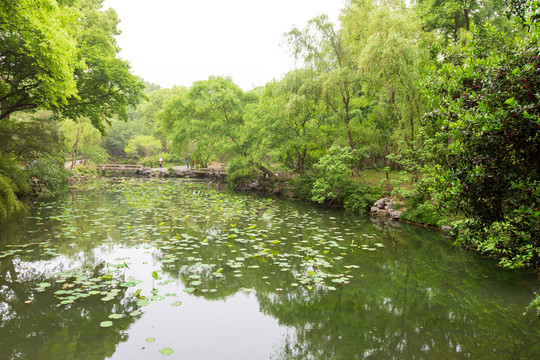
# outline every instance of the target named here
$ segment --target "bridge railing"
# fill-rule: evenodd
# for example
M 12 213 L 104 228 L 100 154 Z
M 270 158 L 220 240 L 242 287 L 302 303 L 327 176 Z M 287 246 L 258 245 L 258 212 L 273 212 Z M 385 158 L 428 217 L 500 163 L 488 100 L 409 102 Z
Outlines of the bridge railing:
M 97 170 L 106 171 L 110 171 L 117 170 L 115 171 L 133 170 L 137 170 L 143 168 L 143 166 L 142 165 L 122 164 L 98 164 L 94 165 Z

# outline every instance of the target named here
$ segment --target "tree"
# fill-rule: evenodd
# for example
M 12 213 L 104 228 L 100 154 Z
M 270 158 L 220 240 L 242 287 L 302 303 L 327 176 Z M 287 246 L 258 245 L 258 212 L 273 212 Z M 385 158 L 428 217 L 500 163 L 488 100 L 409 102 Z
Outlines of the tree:
M 246 94 L 229 78 L 215 77 L 211 76 L 208 80 L 195 82 L 187 93 L 180 93 L 165 104 L 163 111 L 159 115 L 163 122 L 165 128 L 172 132 L 173 143 L 176 148 L 192 148 L 197 156 L 201 157 L 203 161 L 213 155 L 230 157 L 237 156 L 242 156 L 268 176 L 274 176 L 273 172 L 263 165 L 259 159 L 255 159 L 249 151 L 244 124 L 244 107 L 257 99 L 250 94 Z
M 73 169 L 74 165 L 80 154 L 86 158 L 87 158 L 98 163 L 103 163 L 107 161 L 108 157 L 106 150 L 100 147 L 103 141 L 102 134 L 94 127 L 92 125 L 89 119 L 81 118 L 76 121 L 69 119 L 64 119 L 60 125 L 60 131 L 63 135 L 66 148 L 71 150 L 72 156 L 71 168 Z
M 455 42 L 459 39 L 460 31 L 470 31 L 472 24 L 481 25 L 488 21 L 496 21 L 502 24 L 505 22 L 503 15 L 505 7 L 504 0 L 418 0 L 417 9 L 423 21 L 425 30 L 430 31 L 436 31 L 441 33 L 447 38 Z
M 466 219 L 458 223 L 461 230 L 457 241 L 464 246 L 472 247 L 499 259 L 502 265 L 510 267 L 540 267 L 540 112 L 537 91 L 540 86 L 540 72 L 538 28 L 534 26 L 527 37 L 510 39 L 493 26 L 475 28 L 465 51 L 463 64 L 444 64 L 433 70 L 426 82 L 434 110 L 426 116 L 425 122 L 431 133 L 433 143 L 431 147 L 437 163 L 433 170 L 439 185 L 438 189 L 445 204 L 465 215 Z
M 66 104 L 67 100 L 77 94 L 76 83 L 74 76 L 74 69 L 82 63 L 77 59 L 76 36 L 77 28 L 71 25 L 77 22 L 77 12 L 71 8 L 59 5 L 55 0 L 22 0 L 18 1 L 2 0 L 0 6 L 0 120 L 6 119 L 15 111 L 35 109 L 39 107 L 46 108 L 57 108 Z
M 103 133 L 111 117 L 117 116 L 124 121 L 128 119 L 127 107 L 137 105 L 142 97 L 145 86 L 142 80 L 131 74 L 128 62 L 118 57 L 119 49 L 114 36 L 120 34 L 117 28 L 119 22 L 115 10 L 100 11 L 104 0 L 82 0 L 79 7 L 80 14 L 79 35 L 77 39 L 78 62 L 85 65 L 75 68 L 75 77 L 77 85 L 77 96 L 69 97 L 69 103 L 58 110 L 61 115 L 72 119 L 83 117 L 90 119 L 93 125 Z
M 306 65 L 318 73 L 318 79 L 322 87 L 324 100 L 338 120 L 337 125 L 341 125 L 338 130 L 342 128 L 348 145 L 353 152 L 357 147 L 358 143 L 354 131 L 355 125 L 366 115 L 362 112 L 368 107 L 369 101 L 362 91 L 362 76 L 358 71 L 356 63 L 349 48 L 346 44 L 342 32 L 338 31 L 335 26 L 325 14 L 310 20 L 306 28 L 302 30 L 295 28 L 285 35 L 291 47 L 296 58 L 304 61 Z
M 0 182 L 0 193 L 22 196 L 32 191 L 30 184 L 36 185 L 36 191 L 45 190 L 43 186 L 48 186 L 48 190 L 58 189 L 68 176 L 67 172 L 64 168 L 63 154 L 65 149 L 50 112 L 41 110 L 34 113 L 20 113 L 0 121 L 0 176 L 6 180 Z M 19 207 L 18 201 L 12 202 L 17 196 L 9 196 L 0 202 L 12 209 Z
M 0 2 L 0 30 L 2 34 L 0 38 L 0 119 L 4 119 L 16 111 L 43 108 L 52 109 L 61 116 L 71 118 L 86 117 L 90 119 L 95 127 L 102 131 L 109 118 L 116 115 L 123 119 L 127 119 L 127 106 L 138 104 L 144 85 L 139 79 L 131 74 L 129 64 L 117 57 L 118 49 L 114 36 L 120 34 L 116 27 L 119 21 L 114 10 L 100 11 L 103 0 L 60 1 L 50 0 L 23 0 L 15 2 L 4 0 Z
M 353 2 L 345 12 L 343 21 L 348 40 L 356 55 L 358 68 L 365 74 L 366 86 L 378 99 L 377 108 L 377 116 L 383 116 L 382 121 L 393 125 L 394 143 L 401 143 L 401 148 L 414 150 L 421 146 L 421 140 L 418 135 L 420 126 L 419 122 L 425 110 L 425 99 L 418 84 L 422 74 L 422 70 L 428 62 L 429 58 L 428 49 L 430 44 L 413 12 L 405 7 L 400 0 L 375 7 L 365 6 L 364 2 Z
M 126 154 L 134 157 L 140 159 L 149 157 L 158 153 L 162 149 L 160 141 L 152 136 L 148 135 L 137 135 L 129 141 L 125 149 Z
M 322 152 L 325 147 L 325 140 L 319 131 L 327 115 L 323 112 L 324 104 L 322 100 L 322 90 L 319 83 L 315 80 L 316 75 L 312 70 L 302 69 L 288 73 L 281 81 L 267 84 L 260 96 L 259 103 L 250 111 L 246 111 L 246 120 L 260 135 L 259 141 L 261 154 L 270 154 L 273 160 L 281 162 L 288 168 L 300 173 L 304 171 L 306 166 L 314 163 L 314 152 Z
M 118 158 L 126 158 L 125 148 L 130 140 L 137 135 L 152 135 L 160 140 L 163 148 L 169 149 L 166 131 L 169 131 L 163 128 L 163 125 L 156 115 L 162 110 L 165 102 L 176 94 L 188 90 L 182 87 L 174 87 L 171 89 L 160 89 L 157 85 L 147 84 L 146 98 L 135 108 L 130 108 L 129 113 L 129 121 L 125 122 L 114 118 L 111 122 L 111 125 L 106 131 L 104 147 L 112 155 Z

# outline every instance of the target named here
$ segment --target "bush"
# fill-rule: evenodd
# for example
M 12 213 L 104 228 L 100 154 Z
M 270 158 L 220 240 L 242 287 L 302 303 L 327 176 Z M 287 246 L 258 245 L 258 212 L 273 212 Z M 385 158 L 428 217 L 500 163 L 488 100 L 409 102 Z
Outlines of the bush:
M 464 50 L 462 61 L 429 71 L 431 75 L 425 78 L 425 85 L 433 110 L 424 117 L 426 133 L 430 134 L 435 163 L 433 170 L 439 195 L 444 205 L 468 219 L 457 224 L 460 231 L 459 245 L 475 248 L 500 260 L 501 264 L 508 267 L 539 266 L 538 249 L 540 245 L 538 219 L 540 215 L 540 163 L 539 159 L 540 137 L 538 90 L 540 86 L 540 60 L 538 56 L 538 38 L 540 30 L 537 26 L 531 27 L 525 37 L 512 37 L 506 36 L 490 25 L 472 28 L 471 37 Z
M 79 154 L 83 156 L 84 158 L 88 158 L 92 163 L 99 164 L 105 164 L 109 162 L 110 157 L 108 153 L 105 149 L 98 145 L 81 145 L 79 148 Z
M 38 179 L 39 182 L 34 183 L 34 192 L 49 195 L 50 195 L 55 191 L 66 185 L 67 181 L 71 174 L 64 166 L 64 162 L 62 158 L 49 155 L 43 155 L 29 165 L 29 176 Z
M 293 189 L 295 196 L 303 200 L 307 200 L 311 201 L 313 185 L 315 181 L 315 177 L 309 175 L 301 176 L 299 180 L 291 180 L 291 185 L 293 185 Z
M 146 167 L 159 167 L 159 159 L 160 155 L 163 159 L 163 163 L 162 166 L 167 167 L 176 164 L 180 163 L 184 165 L 186 164 L 175 154 L 167 153 L 158 153 L 160 154 L 145 157 L 140 159 L 135 162 Z
M 6 221 L 10 217 L 23 208 L 22 204 L 18 199 L 16 193 L 16 189 L 14 189 L 12 180 L 0 174 L 0 222 Z
M 417 204 L 414 207 L 403 212 L 401 216 L 402 219 L 421 224 L 425 224 L 439 227 L 447 222 L 446 218 L 441 216 L 437 210 L 429 202 Z
M 344 207 L 346 210 L 358 213 L 363 213 L 368 212 L 375 202 L 382 197 L 382 191 L 380 187 L 375 186 L 371 186 L 360 184 L 356 184 L 351 187 L 345 192 L 346 194 L 344 200 Z
M 338 178 L 332 178 L 332 188 L 323 186 L 329 182 L 323 177 L 320 175 L 306 175 L 293 182 L 295 196 L 301 199 L 315 202 L 332 204 L 338 206 L 342 206 L 345 210 L 358 213 L 363 213 L 368 212 L 374 202 L 382 197 L 382 188 L 378 185 L 372 186 L 363 184 L 354 179 L 343 177 L 338 181 Z M 324 199 L 321 201 L 316 201 L 320 199 Z M 320 195 L 324 192 L 324 196 Z
M 85 175 L 89 176 L 93 175 L 97 175 L 98 173 L 97 169 L 93 166 L 79 164 L 75 167 L 74 171 L 82 175 Z
M 236 158 L 232 160 L 227 168 L 227 180 L 229 188 L 233 188 L 237 187 L 241 185 L 245 185 L 250 183 L 258 177 L 258 171 L 247 159 L 241 158 Z
M 480 221 L 470 218 L 454 223 L 455 231 L 459 234 L 456 243 L 462 246 L 475 248 L 484 254 L 489 256 L 498 260 L 501 266 L 509 268 L 518 268 L 523 267 L 536 268 L 540 267 L 540 212 L 530 208 L 522 207 L 515 210 L 512 215 L 507 217 L 501 221 L 494 222 L 487 226 L 483 225 Z

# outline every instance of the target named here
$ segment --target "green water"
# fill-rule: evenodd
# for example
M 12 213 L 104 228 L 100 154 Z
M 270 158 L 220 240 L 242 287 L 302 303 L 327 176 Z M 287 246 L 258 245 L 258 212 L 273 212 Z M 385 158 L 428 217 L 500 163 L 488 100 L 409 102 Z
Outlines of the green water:
M 534 274 L 504 270 L 475 254 L 458 250 L 438 232 L 294 202 L 266 198 L 225 194 L 199 184 L 171 181 L 132 180 L 114 183 L 94 183 L 53 200 L 32 204 L 26 217 L 0 227 L 0 359 L 421 359 L 531 359 L 540 358 L 540 320 L 534 313 L 523 314 L 540 283 Z

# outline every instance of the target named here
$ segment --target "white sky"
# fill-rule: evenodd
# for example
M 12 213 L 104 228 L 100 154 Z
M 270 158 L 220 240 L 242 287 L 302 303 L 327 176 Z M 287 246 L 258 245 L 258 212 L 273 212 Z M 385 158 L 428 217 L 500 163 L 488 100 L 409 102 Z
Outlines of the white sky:
M 116 39 L 121 49 L 120 56 L 131 63 L 133 73 L 148 81 L 167 88 L 177 85 L 191 86 L 194 81 L 205 80 L 211 75 L 231 77 L 233 81 L 245 90 L 265 84 L 273 79 L 281 79 L 286 72 L 294 68 L 294 62 L 290 50 L 283 46 L 283 34 L 295 27 L 304 28 L 308 20 L 320 14 L 326 14 L 336 22 L 345 0 L 138 0 L 104 0 L 104 9 L 111 8 L 115 9 L 121 21 L 118 27 L 123 33 Z

